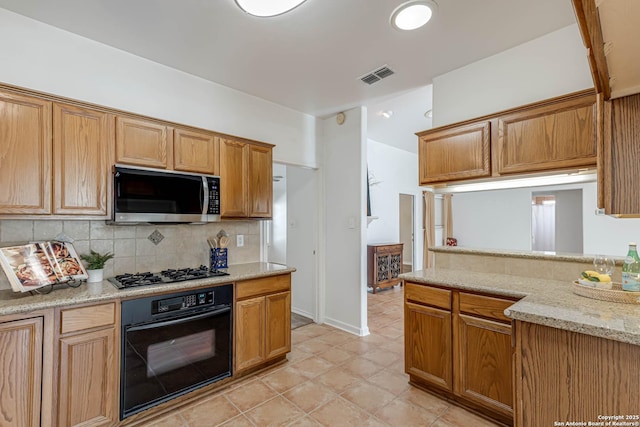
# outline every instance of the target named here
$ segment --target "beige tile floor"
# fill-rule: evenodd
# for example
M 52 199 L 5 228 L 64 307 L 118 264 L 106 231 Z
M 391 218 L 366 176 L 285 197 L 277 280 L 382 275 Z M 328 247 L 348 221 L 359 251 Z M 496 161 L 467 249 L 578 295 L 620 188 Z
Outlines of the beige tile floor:
M 222 390 L 204 402 L 200 402 L 151 425 L 172 427 L 247 426 L 384 426 L 492 427 L 496 425 L 409 385 L 403 362 L 403 288 L 397 287 L 375 294 L 368 294 L 369 337 L 358 337 L 325 325 L 310 324 L 292 331 L 292 350 L 286 363 Z

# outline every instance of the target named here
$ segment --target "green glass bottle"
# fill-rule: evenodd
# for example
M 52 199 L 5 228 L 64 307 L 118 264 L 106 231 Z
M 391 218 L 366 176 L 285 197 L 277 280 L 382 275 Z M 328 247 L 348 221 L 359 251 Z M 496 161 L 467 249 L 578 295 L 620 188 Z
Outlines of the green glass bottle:
M 628 253 L 622 267 L 622 289 L 625 291 L 632 291 L 636 292 L 640 291 L 640 258 L 638 254 L 636 244 L 635 242 L 630 242 Z

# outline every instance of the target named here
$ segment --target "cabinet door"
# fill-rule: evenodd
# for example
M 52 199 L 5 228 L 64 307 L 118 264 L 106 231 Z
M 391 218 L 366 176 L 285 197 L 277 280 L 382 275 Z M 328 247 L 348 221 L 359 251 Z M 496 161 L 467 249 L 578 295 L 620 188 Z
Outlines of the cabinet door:
M 102 426 L 113 425 L 118 421 L 117 408 L 118 402 L 116 350 L 115 333 L 114 327 L 88 333 L 60 338 L 58 412 L 58 426 Z
M 248 187 L 249 191 L 249 216 L 259 218 L 272 218 L 273 190 L 272 155 L 272 149 L 268 147 L 249 145 L 249 183 Z
M 110 185 L 110 168 L 113 162 L 113 118 L 109 114 L 73 106 L 54 103 L 53 110 L 54 135 L 53 142 L 54 172 L 54 214 L 79 214 L 108 216 L 108 196 Z
M 432 132 L 428 131 L 419 134 L 419 180 L 421 185 L 441 182 L 490 176 L 490 121 L 475 123 L 448 128 Z
M 465 315 L 458 315 L 456 320 L 456 336 L 457 344 L 455 353 L 456 365 L 455 393 L 478 404 L 493 410 L 509 418 L 513 416 L 512 355 L 512 341 L 510 324 L 504 324 L 493 321 Z
M 29 319 L 0 323 L 0 390 L 0 425 L 9 427 L 40 426 L 40 406 L 42 377 L 43 335 L 43 318 L 38 317 Z
M 244 142 L 220 138 L 220 165 L 221 187 L 221 217 L 246 217 L 248 213 L 248 154 L 249 146 Z
M 257 297 L 242 301 L 236 302 L 235 319 L 235 334 L 234 338 L 235 342 L 235 371 L 239 371 L 257 365 L 265 360 L 265 297 Z
M 174 169 L 179 171 L 196 172 L 215 175 L 219 174 L 218 167 L 219 160 L 218 145 L 218 140 L 211 134 L 183 129 L 174 129 Z
M 390 263 L 390 259 L 391 255 L 387 253 L 382 252 L 382 254 L 379 250 L 376 256 L 376 284 L 389 280 L 390 276 L 389 269 Z
M 291 334 L 291 295 L 289 291 L 265 296 L 266 308 L 266 318 L 265 339 L 266 349 L 265 353 L 267 359 L 286 354 L 291 350 L 291 344 L 290 340 Z
M 546 105 L 502 116 L 498 120 L 498 136 L 496 144 L 497 163 L 496 168 L 498 174 L 520 173 L 554 169 L 561 169 L 591 166 L 595 166 L 597 153 L 596 132 L 595 95 L 589 94 L 558 102 L 552 102 Z
M 417 377 L 436 386 L 449 391 L 453 390 L 452 377 L 452 329 L 451 312 L 407 302 L 405 302 L 405 370 L 409 375 Z
M 599 173 L 599 192 L 602 188 L 605 213 L 609 215 L 640 217 L 640 174 L 638 166 L 640 162 L 640 94 L 637 94 L 604 102 L 604 137 L 602 163 L 602 169 Z
M 40 99 L 0 91 L 0 183 L 0 214 L 51 214 L 51 103 Z
M 167 126 L 154 122 L 124 117 L 116 117 L 116 162 L 120 163 L 164 169 L 170 168 L 173 162 L 172 155 L 172 135 Z

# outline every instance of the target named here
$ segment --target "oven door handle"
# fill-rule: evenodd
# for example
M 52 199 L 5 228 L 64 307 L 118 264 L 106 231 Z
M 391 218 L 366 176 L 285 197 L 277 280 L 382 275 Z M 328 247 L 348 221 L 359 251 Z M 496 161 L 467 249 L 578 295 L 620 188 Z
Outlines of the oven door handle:
M 190 321 L 202 319 L 219 315 L 230 312 L 232 308 L 227 307 L 225 308 L 208 312 L 193 316 L 159 322 L 126 328 L 126 332 L 142 331 L 144 330 L 155 329 L 161 327 L 176 325 Z

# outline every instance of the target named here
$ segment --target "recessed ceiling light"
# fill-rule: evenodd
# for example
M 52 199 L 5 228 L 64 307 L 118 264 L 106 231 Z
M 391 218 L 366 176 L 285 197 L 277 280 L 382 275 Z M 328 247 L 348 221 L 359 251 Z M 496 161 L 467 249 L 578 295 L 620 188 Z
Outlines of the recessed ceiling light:
M 251 15 L 259 17 L 270 17 L 283 14 L 295 8 L 307 0 L 272 0 L 268 1 L 262 0 L 235 0 L 236 3 L 242 10 Z
M 437 4 L 431 0 L 411 0 L 400 5 L 391 13 L 390 22 L 393 27 L 400 30 L 413 30 L 424 26 L 431 18 L 437 8 Z
M 393 115 L 393 111 L 391 110 L 386 110 L 384 111 L 380 111 L 378 114 L 383 117 L 388 119 L 389 118 Z

